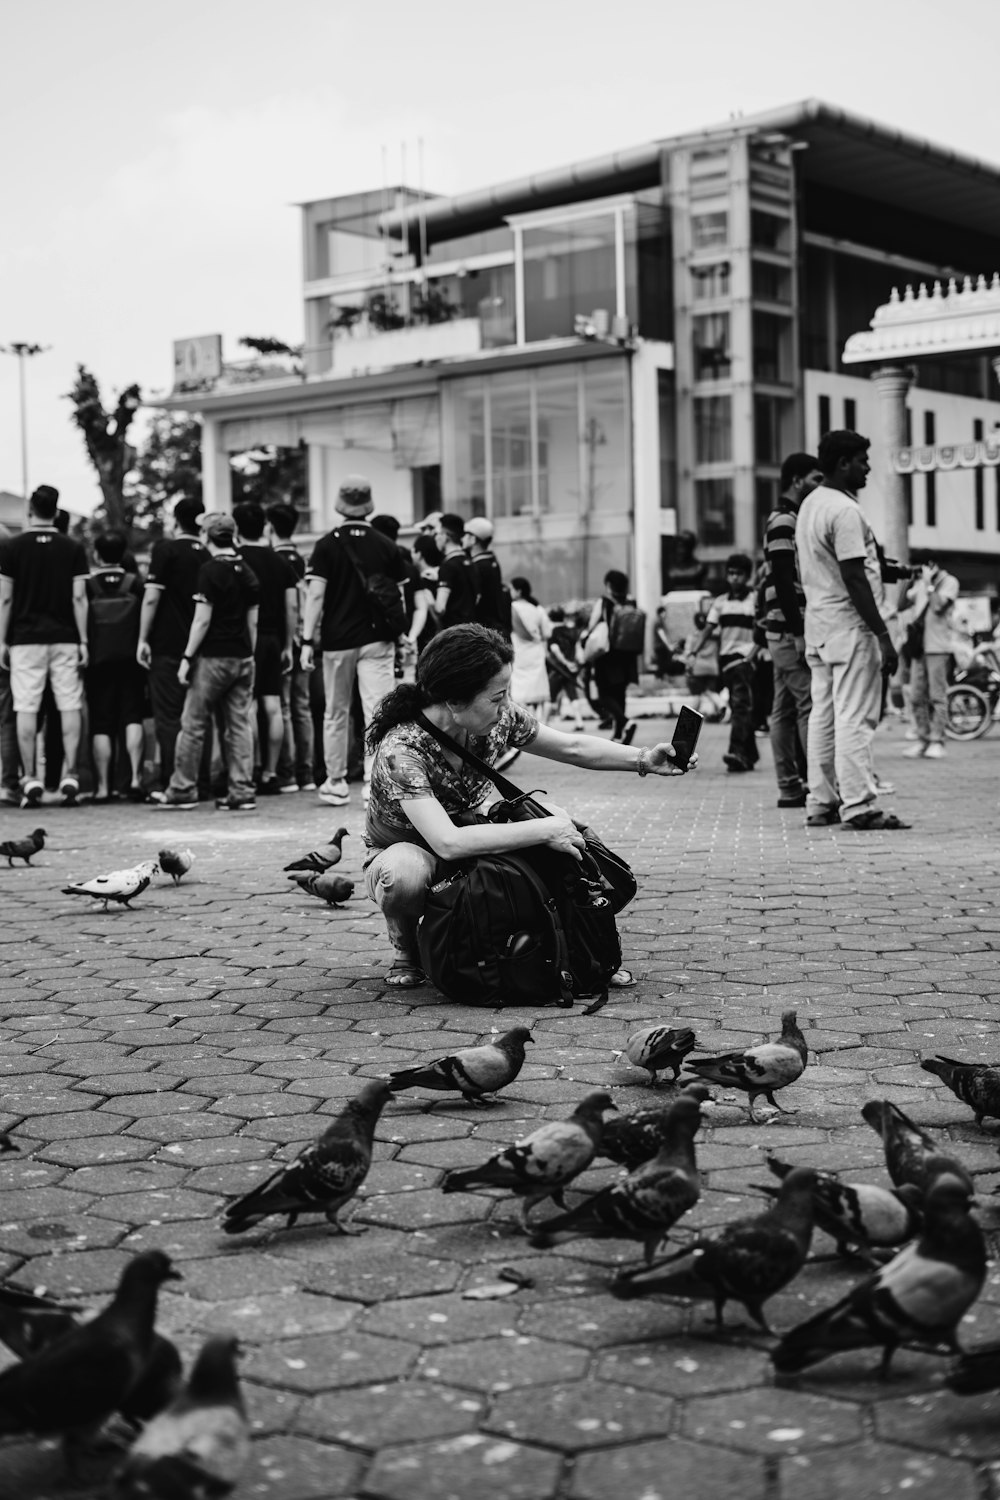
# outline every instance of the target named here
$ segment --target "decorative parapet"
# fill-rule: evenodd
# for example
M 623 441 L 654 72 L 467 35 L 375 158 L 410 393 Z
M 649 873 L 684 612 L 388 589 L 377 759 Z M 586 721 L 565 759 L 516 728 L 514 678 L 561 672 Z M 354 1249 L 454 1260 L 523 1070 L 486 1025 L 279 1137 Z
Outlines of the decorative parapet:
M 945 290 L 937 280 L 930 291 L 924 282 L 916 290 L 908 284 L 901 295 L 895 287 L 888 303 L 877 308 L 868 331 L 856 333 L 847 340 L 842 358 L 845 364 L 908 360 L 945 354 L 1000 349 L 1000 273 L 995 273 L 990 283 L 981 275 L 975 282 L 968 276 L 960 287 L 953 277 Z
M 897 473 L 906 474 L 1000 466 L 1000 433 L 996 438 L 953 445 L 925 446 L 898 449 L 891 454 L 892 467 Z

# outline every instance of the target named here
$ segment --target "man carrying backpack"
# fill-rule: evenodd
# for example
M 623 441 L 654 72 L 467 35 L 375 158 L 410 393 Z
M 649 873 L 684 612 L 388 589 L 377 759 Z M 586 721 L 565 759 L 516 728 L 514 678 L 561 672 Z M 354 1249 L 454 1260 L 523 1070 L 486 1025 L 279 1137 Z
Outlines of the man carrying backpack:
M 146 698 L 146 676 L 136 660 L 143 587 L 137 574 L 125 570 L 126 537 L 118 531 L 97 535 L 93 546 L 98 565 L 87 580 L 89 662 L 84 676 L 95 778 L 94 802 L 102 805 L 114 800 L 109 779 L 116 749 L 123 733 L 131 773 L 127 799 L 136 803 L 150 800 L 142 784 Z
M 334 508 L 349 524 L 334 528 L 316 544 L 308 570 L 301 661 L 302 670 L 311 671 L 314 661 L 314 637 L 319 629 L 325 693 L 323 729 L 326 776 L 317 796 L 328 805 L 345 805 L 349 799 L 347 778 L 350 710 L 354 685 L 357 680 L 366 730 L 378 703 L 394 686 L 395 646 L 405 627 L 402 587 L 406 574 L 404 559 L 396 543 L 367 524 L 374 507 L 369 480 L 353 474 L 342 482 Z M 365 752 L 363 800 L 367 801 L 372 758 Z
M 500 633 L 505 639 L 510 640 L 512 635 L 512 594 L 505 584 L 499 562 L 492 550 L 493 524 L 484 517 L 474 517 L 465 523 L 463 543 L 472 562 L 478 593 L 475 609 L 475 622 Z

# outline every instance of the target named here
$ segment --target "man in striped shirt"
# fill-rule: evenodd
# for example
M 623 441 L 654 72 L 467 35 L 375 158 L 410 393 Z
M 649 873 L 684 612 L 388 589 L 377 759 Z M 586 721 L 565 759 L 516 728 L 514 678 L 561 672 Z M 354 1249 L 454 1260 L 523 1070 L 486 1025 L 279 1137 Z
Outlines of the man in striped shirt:
M 736 553 L 729 557 L 726 564 L 727 592 L 714 599 L 707 613 L 705 626 L 693 643 L 688 660 L 694 657 L 706 639 L 717 636 L 719 641 L 719 663 L 723 684 L 728 692 L 731 720 L 729 748 L 723 759 L 728 771 L 732 773 L 748 772 L 754 768 L 758 758 L 753 725 L 752 662 L 757 650 L 754 639 L 756 605 L 754 591 L 749 587 L 754 565 L 748 555 Z
M 767 518 L 763 540 L 764 561 L 758 594 L 758 639 L 767 649 L 773 665 L 774 693 L 770 722 L 770 736 L 778 789 L 778 808 L 800 808 L 806 806 L 806 785 L 804 779 L 808 725 L 811 707 L 811 671 L 805 660 L 804 630 L 805 596 L 800 580 L 795 545 L 796 518 L 804 498 L 823 481 L 815 456 L 798 451 L 785 459 L 781 470 L 781 495 L 775 508 Z

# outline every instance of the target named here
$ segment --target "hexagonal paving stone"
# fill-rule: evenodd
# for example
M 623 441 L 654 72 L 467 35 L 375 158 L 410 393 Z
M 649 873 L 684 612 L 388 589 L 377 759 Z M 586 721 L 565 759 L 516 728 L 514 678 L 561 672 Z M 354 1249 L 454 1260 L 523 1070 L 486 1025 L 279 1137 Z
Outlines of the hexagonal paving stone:
M 346 1450 L 304 1438 L 277 1436 L 253 1442 L 250 1461 L 240 1481 L 239 1491 L 258 1500 L 332 1500 L 336 1497 L 354 1495 L 363 1470 L 365 1460 Z
M 546 1384 L 556 1380 L 580 1377 L 587 1368 L 588 1357 L 585 1351 L 571 1345 L 521 1336 L 507 1338 L 495 1337 L 434 1350 L 423 1357 L 420 1371 L 426 1378 L 483 1391 L 501 1391 L 519 1386 Z
M 476 1500 L 548 1500 L 558 1481 L 562 1461 L 557 1455 L 492 1437 L 471 1433 L 441 1441 L 388 1449 L 380 1453 L 364 1478 L 364 1494 L 374 1500 L 468 1500 L 475 1495 Z
M 359 1325 L 363 1330 L 411 1340 L 428 1347 L 490 1336 L 505 1330 L 515 1333 L 516 1313 L 507 1299 L 497 1302 L 465 1300 L 455 1294 L 432 1297 L 411 1297 L 395 1301 L 383 1300 L 366 1311 Z
M 958 1396 L 942 1389 L 879 1403 L 875 1412 L 876 1434 L 889 1441 L 958 1458 L 996 1459 L 998 1455 L 997 1432 L 997 1397 L 995 1391 L 972 1397 Z
M 871 1443 L 826 1453 L 811 1453 L 783 1460 L 779 1470 L 781 1500 L 857 1500 L 861 1497 L 906 1494 L 908 1500 L 933 1500 L 946 1494 L 949 1500 L 977 1500 L 982 1491 L 972 1466 L 927 1453 L 913 1454 L 902 1448 L 880 1443 Z
M 444 1386 L 417 1381 L 401 1381 L 323 1394 L 303 1401 L 295 1420 L 295 1429 L 309 1435 L 371 1450 L 385 1446 L 454 1435 L 467 1431 L 475 1426 L 485 1410 L 485 1398 Z
M 657 1343 L 629 1345 L 603 1353 L 596 1366 L 596 1375 L 602 1379 L 619 1381 L 679 1397 L 684 1397 L 726 1390 L 743 1391 L 763 1382 L 770 1372 L 770 1361 L 766 1352 L 728 1341 L 679 1337 Z
M 348 1326 L 356 1317 L 358 1309 L 349 1303 L 293 1290 L 248 1296 L 240 1300 L 225 1299 L 206 1304 L 189 1300 L 184 1313 L 184 1327 L 202 1329 L 207 1334 L 215 1331 L 222 1325 L 248 1344 L 271 1344 L 277 1341 L 338 1332 Z
M 696 1500 L 763 1500 L 766 1491 L 765 1466 L 762 1460 L 754 1460 L 705 1445 L 668 1438 L 661 1441 L 635 1444 L 603 1452 L 582 1454 L 576 1462 L 568 1493 L 575 1500 L 653 1500 L 672 1500 L 681 1495 Z M 793 1490 L 787 1500 L 798 1500 Z
M 401 1377 L 408 1373 L 416 1363 L 419 1351 L 412 1344 L 351 1331 L 345 1333 L 327 1334 L 282 1342 L 279 1348 L 257 1349 L 246 1362 L 246 1371 L 265 1384 L 272 1384 L 304 1392 L 317 1392 Z
M 569 1451 L 628 1442 L 665 1434 L 670 1427 L 675 1403 L 666 1398 L 628 1386 L 609 1387 L 583 1380 L 569 1384 L 532 1388 L 502 1394 L 493 1401 L 488 1418 L 481 1424 L 486 1430 L 502 1432 L 518 1440 L 537 1442 Z
M 360 1222 L 386 1225 L 402 1229 L 411 1229 L 481 1220 L 487 1218 L 492 1208 L 492 1202 L 486 1197 L 466 1192 L 458 1192 L 445 1197 L 437 1188 L 403 1193 L 379 1194 L 366 1199 L 356 1211 Z
M 794 1453 L 829 1445 L 849 1443 L 860 1439 L 862 1430 L 858 1412 L 847 1404 L 785 1388 L 751 1390 L 742 1394 L 737 1402 L 728 1395 L 693 1399 L 686 1405 L 682 1419 L 682 1431 L 687 1437 L 755 1453 Z
M 686 1309 L 675 1304 L 644 1299 L 620 1302 L 607 1294 L 602 1296 L 552 1300 L 532 1306 L 521 1313 L 518 1325 L 521 1331 L 538 1337 L 562 1339 L 594 1348 L 626 1344 L 658 1337 L 671 1338 L 685 1330 L 688 1315 Z
M 302 1285 L 309 1290 L 369 1303 L 447 1292 L 455 1287 L 462 1272 L 454 1262 L 407 1255 L 403 1246 L 374 1250 L 368 1245 L 366 1241 L 359 1243 L 354 1254 L 349 1253 L 354 1247 L 340 1246 L 334 1263 L 320 1262 L 312 1263 L 301 1273 Z

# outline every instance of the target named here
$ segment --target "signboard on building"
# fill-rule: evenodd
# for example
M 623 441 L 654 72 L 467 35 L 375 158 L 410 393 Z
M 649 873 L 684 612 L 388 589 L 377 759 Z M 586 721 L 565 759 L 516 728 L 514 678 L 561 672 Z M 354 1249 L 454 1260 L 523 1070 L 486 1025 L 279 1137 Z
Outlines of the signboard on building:
M 222 372 L 222 335 L 214 334 L 175 341 L 173 345 L 174 357 L 174 372 L 173 387 L 175 391 L 200 387 L 218 378 Z

